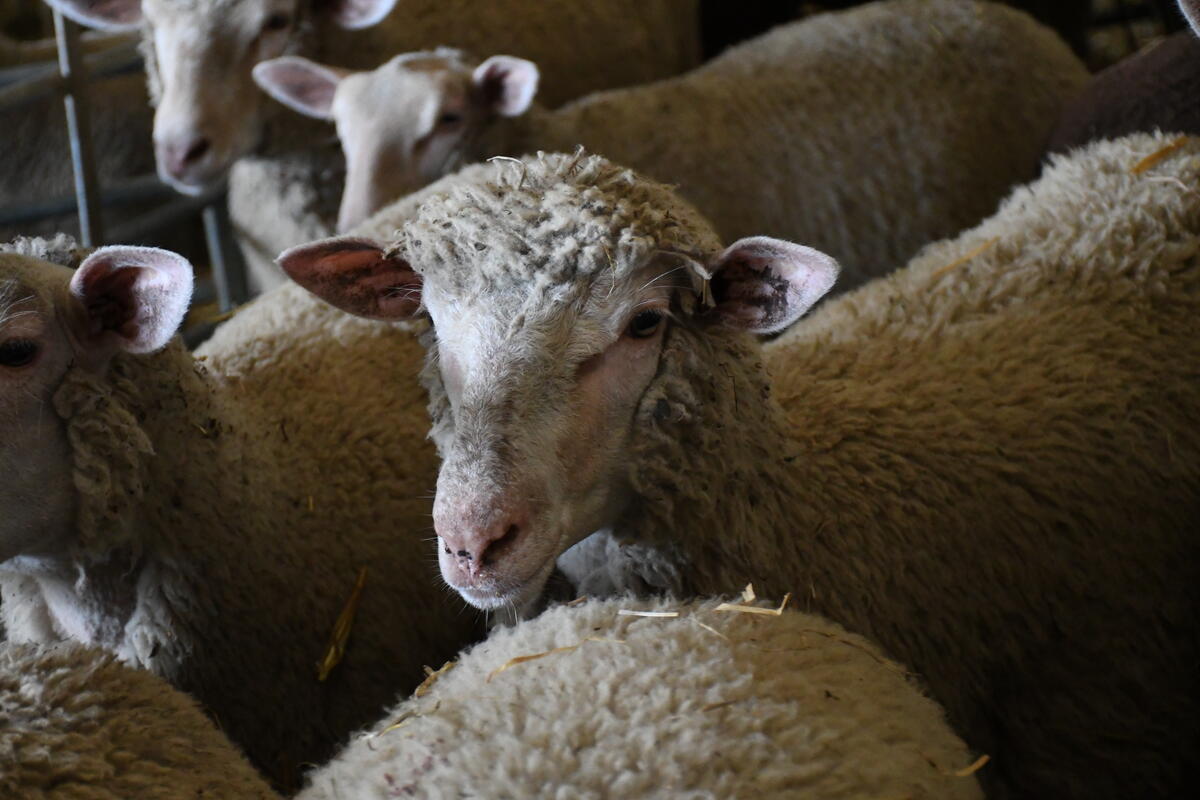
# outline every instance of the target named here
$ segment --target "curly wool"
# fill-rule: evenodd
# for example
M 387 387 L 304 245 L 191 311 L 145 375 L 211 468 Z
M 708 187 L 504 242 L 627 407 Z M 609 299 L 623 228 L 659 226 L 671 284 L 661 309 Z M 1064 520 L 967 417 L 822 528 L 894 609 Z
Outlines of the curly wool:
M 0 643 L 0 774 L 0 794 L 9 798 L 36 798 L 43 800 L 174 800 L 181 798 L 224 800 L 279 800 L 244 758 L 215 727 L 196 702 L 148 672 L 124 666 L 111 655 L 75 645 L 37 646 Z
M 74 482 L 79 498 L 77 517 L 78 538 L 75 543 L 84 558 L 94 558 L 113 549 L 120 549 L 133 545 L 135 554 L 140 547 L 136 530 L 137 514 L 144 497 L 155 455 L 153 444 L 135 416 L 135 410 L 141 407 L 141 393 L 136 383 L 122 373 L 127 360 L 118 357 L 108 375 L 102 376 L 82 367 L 73 367 L 54 396 L 54 409 L 67 423 L 67 433 L 74 460 Z
M 716 601 L 680 605 L 626 599 L 551 609 L 536 619 L 497 632 L 465 654 L 418 696 L 401 703 L 310 778 L 311 784 L 296 800 L 360 798 L 475 796 L 493 798 L 837 798 L 981 798 L 976 779 L 953 775 L 973 758 L 946 724 L 941 710 L 907 679 L 905 671 L 864 640 L 819 617 L 789 611 L 776 619 L 715 612 Z M 668 619 L 619 616 L 621 609 L 679 615 Z

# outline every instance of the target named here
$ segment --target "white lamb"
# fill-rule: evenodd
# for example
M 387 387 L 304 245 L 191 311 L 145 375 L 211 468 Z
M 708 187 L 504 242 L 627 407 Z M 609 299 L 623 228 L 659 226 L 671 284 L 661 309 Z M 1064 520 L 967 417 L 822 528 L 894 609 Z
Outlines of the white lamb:
M 944 721 L 943 712 L 908 680 L 904 670 L 862 639 L 821 618 L 789 611 L 778 617 L 716 611 L 715 601 L 684 605 L 623 600 L 556 608 L 516 627 L 497 630 L 413 698 L 401 704 L 314 775 L 296 800 L 331 800 L 406 797 L 564 798 L 825 798 L 982 798 L 969 769 L 973 757 Z M 621 616 L 632 612 L 660 617 Z
M 154 140 L 160 176 L 181 191 L 192 194 L 230 177 L 230 210 L 257 282 L 267 288 L 283 280 L 271 262 L 281 249 L 333 232 L 344 169 L 341 153 L 322 125 L 299 125 L 258 92 L 249 72 L 257 62 L 283 54 L 305 54 L 358 69 L 373 68 L 395 53 L 447 44 L 477 50 L 496 48 L 537 60 L 552 71 L 544 90 L 550 103 L 558 103 L 594 90 L 654 80 L 684 71 L 697 63 L 699 29 L 694 0 L 283 0 L 46 0 L 83 23 L 108 28 L 142 28 L 152 97 L 155 103 Z
M 742 44 L 688 75 L 650 85 L 592 95 L 552 112 L 533 104 L 540 68 L 524 59 L 496 55 L 481 62 L 457 50 L 401 54 L 373 72 L 353 74 L 290 56 L 258 64 L 255 79 L 278 99 L 311 116 L 336 120 L 348 167 L 338 226 L 343 232 L 394 199 L 464 164 L 491 156 L 573 149 L 578 144 L 678 187 L 728 240 L 761 232 L 803 241 L 834 255 L 842 265 L 843 290 L 907 259 L 921 246 L 980 221 L 1010 188 L 1035 176 L 1047 138 L 1063 105 L 1087 80 L 1087 70 L 1058 37 L 1025 14 L 998 4 L 942 0 L 899 0 L 806 19 Z M 551 79 L 557 67 L 543 64 L 540 74 Z
M 193 701 L 148 671 L 127 667 L 110 654 L 71 643 L 39 647 L 0 642 L 0 796 L 14 800 L 279 800 L 269 787 Z
M 985 779 L 996 796 L 1057 797 L 1182 796 L 1190 782 L 1196 742 L 1200 507 L 1200 381 L 1200 192 L 1200 146 L 1146 134 L 1081 150 L 1014 195 L 994 217 L 957 240 L 931 247 L 904 270 L 834 301 L 765 350 L 753 334 L 782 330 L 831 287 L 837 264 L 818 251 L 762 236 L 723 247 L 710 225 L 669 189 L 595 157 L 550 155 L 444 182 L 387 246 L 350 236 L 286 252 L 280 263 L 294 278 L 346 309 L 404 318 L 420 310 L 431 318 L 425 377 L 442 464 L 434 510 L 443 578 L 476 607 L 521 609 L 558 565 L 586 592 L 721 593 L 752 579 L 775 595 L 794 590 L 810 608 L 869 638 L 919 673 L 970 746 L 995 758 Z
M 402 326 L 365 322 L 309 302 L 308 328 L 294 320 L 286 298 L 254 305 L 198 360 L 171 337 L 186 308 L 193 278 L 187 261 L 166 251 L 127 247 L 104 248 L 83 259 L 67 243 L 33 240 L 0 249 L 0 525 L 0 585 L 7 636 L 18 642 L 74 640 L 106 649 L 126 663 L 150 669 L 200 699 L 228 734 L 278 786 L 292 785 L 302 762 L 320 762 L 349 731 L 375 720 L 380 708 L 423 679 L 422 665 L 439 663 L 477 636 L 478 616 L 438 589 L 429 571 L 428 514 L 437 461 L 418 410 L 426 399 L 415 378 L 421 347 Z M 346 627 L 345 658 L 322 683 L 316 677 L 337 627 Z M 291 336 L 270 336 L 270 321 L 280 315 L 290 320 Z M 267 334 L 260 339 L 234 337 L 257 322 Z M 338 622 L 344 608 L 357 605 L 350 626 Z M 367 569 L 361 593 L 354 588 L 362 567 Z

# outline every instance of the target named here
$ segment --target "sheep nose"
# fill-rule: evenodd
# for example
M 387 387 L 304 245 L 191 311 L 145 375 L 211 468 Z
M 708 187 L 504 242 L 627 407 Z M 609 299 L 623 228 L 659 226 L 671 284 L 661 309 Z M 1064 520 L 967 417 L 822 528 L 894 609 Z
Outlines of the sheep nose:
M 159 155 L 167 171 L 176 178 L 182 177 L 189 169 L 199 163 L 211 150 L 211 142 L 206 136 L 196 136 L 191 138 L 162 144 L 159 149 Z
M 506 552 L 512 548 L 521 536 L 525 524 L 514 516 L 502 516 L 498 521 L 487 526 L 457 525 L 443 532 L 442 526 L 438 526 L 443 552 L 456 558 L 460 569 L 473 579 L 478 577 L 484 569 L 492 565 Z

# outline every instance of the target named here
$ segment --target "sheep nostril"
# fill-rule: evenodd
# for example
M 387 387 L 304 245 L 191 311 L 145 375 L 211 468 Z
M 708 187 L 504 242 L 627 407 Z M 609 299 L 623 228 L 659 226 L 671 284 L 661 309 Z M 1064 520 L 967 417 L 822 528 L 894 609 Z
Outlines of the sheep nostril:
M 192 163 L 197 161 L 205 155 L 210 148 L 210 141 L 206 138 L 202 138 L 195 141 L 185 152 L 183 160 L 184 164 Z
M 468 551 L 464 550 L 458 550 L 456 554 L 458 558 L 470 560 L 472 559 L 472 555 Z M 446 551 L 449 552 L 449 550 Z
M 491 542 L 481 555 L 480 563 L 486 565 L 492 562 L 506 550 L 509 549 L 519 536 L 520 530 L 518 525 L 512 524 L 506 530 L 505 534 L 501 537 Z

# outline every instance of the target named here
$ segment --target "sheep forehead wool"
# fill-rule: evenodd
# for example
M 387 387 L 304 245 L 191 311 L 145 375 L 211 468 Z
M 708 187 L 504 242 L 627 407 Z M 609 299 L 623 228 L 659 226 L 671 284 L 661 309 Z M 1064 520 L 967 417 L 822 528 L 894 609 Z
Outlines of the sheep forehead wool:
M 428 280 L 458 292 L 511 291 L 523 286 L 547 289 L 567 284 L 590 285 L 606 275 L 610 285 L 634 274 L 660 253 L 703 264 L 720 246 L 711 225 L 667 187 L 599 157 L 580 154 L 541 154 L 518 161 L 496 160 L 474 181 L 447 181 L 444 191 L 423 203 L 414 218 L 402 224 L 396 249 Z

